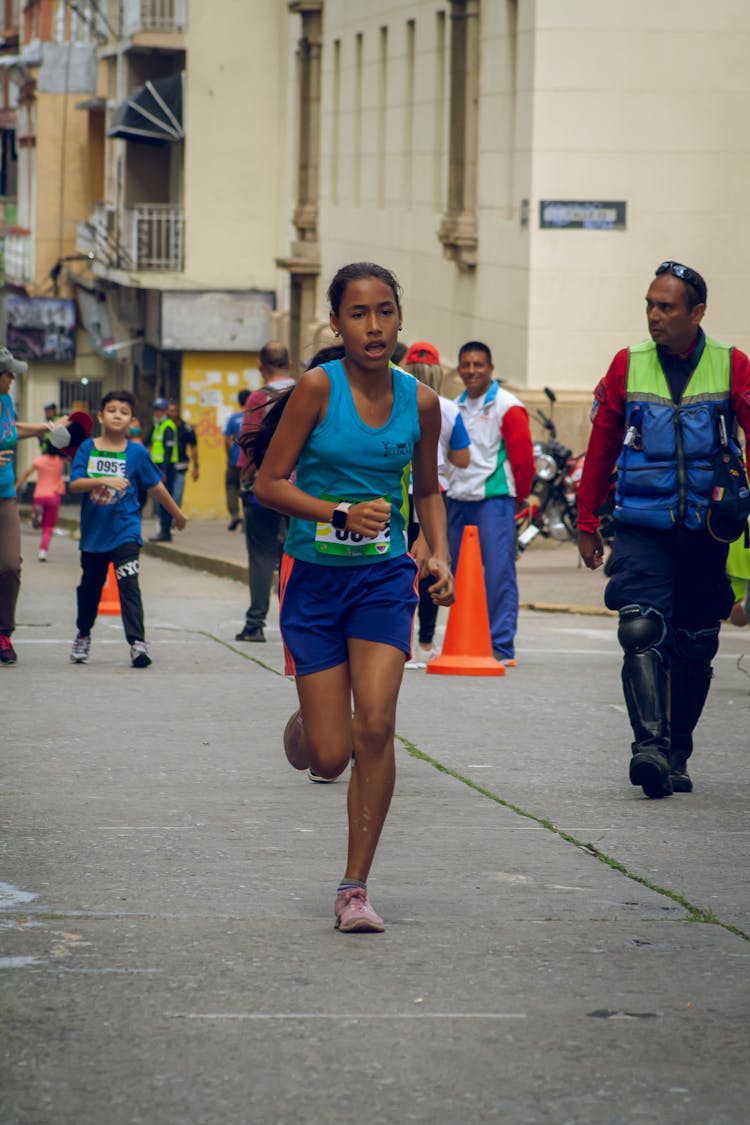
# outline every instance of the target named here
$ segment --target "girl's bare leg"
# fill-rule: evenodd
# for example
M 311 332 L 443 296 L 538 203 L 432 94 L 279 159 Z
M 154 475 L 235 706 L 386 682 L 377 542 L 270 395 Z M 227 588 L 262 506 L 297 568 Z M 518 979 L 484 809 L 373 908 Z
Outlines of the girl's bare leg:
M 297 677 L 296 683 L 302 714 L 305 742 L 309 751 L 310 764 L 315 771 L 327 778 L 335 778 L 345 769 L 351 759 L 352 742 L 351 692 L 348 663 L 344 663 L 324 671 Z
M 349 639 L 349 672 L 354 702 L 352 733 L 355 757 L 348 790 L 349 831 L 347 864 L 345 878 L 366 882 L 391 801 L 395 780 L 394 734 L 397 699 L 403 674 L 405 654 L 392 646 L 356 639 Z

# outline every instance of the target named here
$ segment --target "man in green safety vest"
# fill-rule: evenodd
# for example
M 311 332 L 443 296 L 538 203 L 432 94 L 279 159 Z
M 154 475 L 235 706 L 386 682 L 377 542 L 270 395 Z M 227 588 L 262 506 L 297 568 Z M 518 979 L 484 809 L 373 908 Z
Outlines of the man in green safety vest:
M 686 767 L 693 750 L 693 734 L 708 695 L 721 622 L 731 614 L 735 598 L 726 574 L 728 542 L 742 531 L 714 523 L 710 506 L 717 499 L 713 476 L 718 457 L 737 453 L 731 436 L 739 426 L 750 446 L 750 360 L 746 354 L 706 334 L 701 326 L 708 302 L 705 278 L 689 266 L 668 259 L 659 265 L 645 295 L 650 341 L 619 351 L 595 391 L 591 433 L 578 495 L 578 541 L 583 562 L 593 570 L 602 564 L 603 548 L 597 513 L 605 499 L 613 467 L 617 464 L 614 561 L 604 604 L 619 614 L 618 640 L 623 649 L 622 684 L 633 735 L 629 779 L 651 799 L 692 791 L 693 784 Z M 746 488 L 740 469 L 735 470 L 739 497 Z
M 175 469 L 179 454 L 177 429 L 174 422 L 168 417 L 168 401 L 164 398 L 156 398 L 152 404 L 153 414 L 153 426 L 147 442 L 153 463 L 161 470 L 163 482 L 169 493 L 173 496 L 174 488 Z M 157 511 L 160 527 L 159 532 L 150 538 L 149 542 L 171 542 L 172 515 L 163 507 L 157 504 Z

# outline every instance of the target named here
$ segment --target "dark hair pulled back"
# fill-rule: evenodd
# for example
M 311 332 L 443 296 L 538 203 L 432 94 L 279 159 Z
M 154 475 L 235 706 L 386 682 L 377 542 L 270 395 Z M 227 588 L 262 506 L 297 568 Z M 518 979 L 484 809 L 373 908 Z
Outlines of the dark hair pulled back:
M 294 389 L 293 387 L 276 394 L 269 390 L 269 404 L 257 431 L 239 436 L 236 440 L 252 464 L 243 471 L 243 477 L 247 483 L 261 465 L 289 398 Z M 401 313 L 400 286 L 394 274 L 384 267 L 372 262 L 359 262 L 349 264 L 339 269 L 329 285 L 327 294 L 332 311 L 338 316 L 347 285 L 351 282 L 373 278 L 381 281 L 391 289 L 399 313 Z M 342 345 L 333 345 L 319 350 L 308 363 L 307 371 L 334 358 L 343 358 L 345 352 Z
M 394 274 L 389 269 L 372 262 L 358 262 L 349 264 L 339 269 L 329 285 L 327 294 L 330 306 L 335 316 L 339 315 L 342 300 L 347 285 L 352 282 L 374 278 L 381 281 L 391 289 L 400 314 L 401 304 L 400 298 L 401 288 Z

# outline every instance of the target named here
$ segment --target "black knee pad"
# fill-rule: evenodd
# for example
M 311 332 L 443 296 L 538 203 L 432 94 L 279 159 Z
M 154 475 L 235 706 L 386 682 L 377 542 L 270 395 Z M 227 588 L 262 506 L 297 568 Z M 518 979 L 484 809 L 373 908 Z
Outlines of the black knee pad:
M 622 608 L 619 613 L 618 640 L 626 655 L 634 655 L 654 649 L 658 652 L 667 635 L 667 628 L 663 616 L 654 608 L 630 605 Z
M 719 647 L 719 627 L 699 631 L 692 633 L 687 630 L 680 628 L 675 631 L 675 659 L 682 663 L 703 667 L 709 667 Z

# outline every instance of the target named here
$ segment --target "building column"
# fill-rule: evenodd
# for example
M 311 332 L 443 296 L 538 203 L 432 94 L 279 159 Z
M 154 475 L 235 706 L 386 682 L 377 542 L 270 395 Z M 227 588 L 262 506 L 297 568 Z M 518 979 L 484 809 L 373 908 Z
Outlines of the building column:
M 479 0 L 450 0 L 451 41 L 450 51 L 449 176 L 447 205 L 438 234 L 446 257 L 455 261 L 461 269 L 467 270 L 476 267 L 478 243 L 477 204 L 478 182 L 478 114 L 479 84 Z
M 289 346 L 293 369 L 300 362 L 311 339 L 316 313 L 318 280 L 320 273 L 320 250 L 318 238 L 322 27 L 323 0 L 288 0 L 288 10 L 301 16 L 301 34 L 298 42 L 296 79 L 298 128 L 297 159 L 297 199 L 292 218 L 296 236 L 291 243 L 288 257 L 277 259 L 277 265 L 289 272 L 291 293 Z

